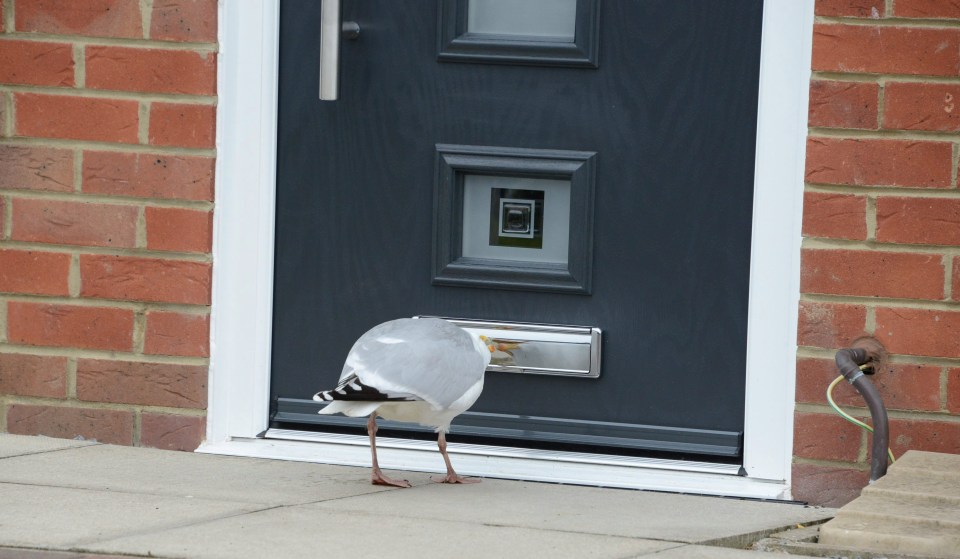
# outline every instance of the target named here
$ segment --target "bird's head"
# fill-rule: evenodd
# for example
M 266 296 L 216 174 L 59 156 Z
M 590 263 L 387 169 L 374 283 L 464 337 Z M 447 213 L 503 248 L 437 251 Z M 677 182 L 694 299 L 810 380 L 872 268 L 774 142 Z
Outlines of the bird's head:
M 492 340 L 486 336 L 480 334 L 479 338 L 481 341 L 487 348 L 491 354 L 495 352 L 495 347 Z
M 494 340 L 486 336 L 481 335 L 479 337 L 484 344 L 492 354 L 498 351 L 510 354 L 510 352 L 520 347 L 521 342 L 501 340 Z

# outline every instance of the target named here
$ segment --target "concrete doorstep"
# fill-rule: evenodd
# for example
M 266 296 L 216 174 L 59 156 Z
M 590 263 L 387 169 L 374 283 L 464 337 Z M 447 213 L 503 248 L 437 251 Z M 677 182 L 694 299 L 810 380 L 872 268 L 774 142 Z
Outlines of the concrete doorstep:
M 840 509 L 836 517 L 821 528 L 820 544 L 914 556 L 948 558 L 960 558 L 960 455 L 915 451 L 909 451 L 889 468 L 887 475 L 865 488 L 860 497 Z
M 488 479 L 479 484 L 457 486 L 433 484 L 426 473 L 390 473 L 410 480 L 414 488 L 400 489 L 371 486 L 368 469 L 305 463 L 196 454 L 13 435 L 0 436 L 0 558 L 59 559 L 113 555 L 204 558 L 282 557 L 287 558 L 328 556 L 445 558 L 580 557 L 737 558 L 775 556 L 767 553 L 738 549 L 769 533 L 800 524 L 817 523 L 831 517 L 835 511 L 793 504 Z
M 960 456 L 916 451 L 909 451 L 889 468 L 887 475 L 862 490 L 861 496 L 837 511 L 835 518 L 822 525 L 776 533 L 757 542 L 755 549 L 821 557 L 861 559 L 933 559 L 960 558 Z

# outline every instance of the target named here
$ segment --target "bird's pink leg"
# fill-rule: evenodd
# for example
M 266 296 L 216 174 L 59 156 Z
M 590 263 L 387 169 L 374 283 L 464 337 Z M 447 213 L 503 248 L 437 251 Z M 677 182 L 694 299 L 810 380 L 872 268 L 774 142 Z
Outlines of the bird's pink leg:
M 479 483 L 481 480 L 477 478 L 467 478 L 459 476 L 454 470 L 446 450 L 447 446 L 444 432 L 440 430 L 438 437 L 438 447 L 443 458 L 447 469 L 447 473 L 445 477 L 441 478 L 437 477 L 431 479 L 438 483 L 455 483 L 462 484 Z
M 407 488 L 412 486 L 407 480 L 394 480 L 385 476 L 380 469 L 378 464 L 375 439 L 377 430 L 376 419 L 376 413 L 372 413 L 369 418 L 367 424 L 372 456 L 372 464 L 371 483 L 375 485 L 383 485 Z

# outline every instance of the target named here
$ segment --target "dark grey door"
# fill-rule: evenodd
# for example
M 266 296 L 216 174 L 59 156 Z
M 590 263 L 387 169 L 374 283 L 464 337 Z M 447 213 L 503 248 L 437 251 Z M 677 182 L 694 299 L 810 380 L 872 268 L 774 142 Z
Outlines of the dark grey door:
M 351 343 L 370 326 L 393 318 L 423 315 L 600 327 L 603 331 L 602 374 L 593 379 L 488 372 L 484 393 L 471 411 L 454 422 L 452 440 L 618 453 L 674 453 L 732 459 L 740 456 L 744 414 L 746 325 L 762 0 L 579 0 L 560 23 L 538 35 L 522 26 L 550 18 L 496 13 L 525 3 L 467 0 L 343 0 L 343 19 L 360 23 L 360 37 L 341 41 L 340 99 L 332 103 L 318 100 L 319 1 L 283 0 L 281 18 L 275 292 L 272 375 L 273 425 L 304 429 L 352 429 L 350 420 L 317 416 L 310 397 L 317 389 L 334 386 Z M 474 217 L 500 223 L 498 232 L 469 224 Z M 559 253 L 527 259 L 523 254 L 544 253 L 559 241 Z M 416 437 L 419 430 L 398 426 L 395 434 Z M 542 221 L 523 222 L 539 210 Z

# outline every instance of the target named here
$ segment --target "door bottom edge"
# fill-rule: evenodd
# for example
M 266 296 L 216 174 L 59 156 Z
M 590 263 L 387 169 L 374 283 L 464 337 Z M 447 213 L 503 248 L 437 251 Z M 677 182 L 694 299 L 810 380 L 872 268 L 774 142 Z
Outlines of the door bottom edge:
M 789 499 L 789 485 L 782 480 L 767 480 L 738 475 L 741 466 L 653 458 L 620 456 L 449 443 L 448 448 L 459 474 L 470 476 L 567 484 L 778 500 Z M 236 437 L 220 442 L 205 442 L 196 452 L 205 453 L 364 467 L 370 466 L 369 440 L 366 436 L 277 429 L 268 429 L 261 438 Z M 384 469 L 441 473 L 445 470 L 435 443 L 430 441 L 384 438 L 377 438 L 379 463 Z

